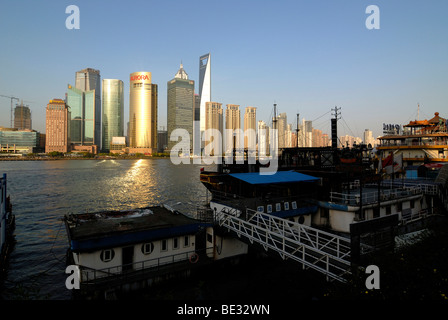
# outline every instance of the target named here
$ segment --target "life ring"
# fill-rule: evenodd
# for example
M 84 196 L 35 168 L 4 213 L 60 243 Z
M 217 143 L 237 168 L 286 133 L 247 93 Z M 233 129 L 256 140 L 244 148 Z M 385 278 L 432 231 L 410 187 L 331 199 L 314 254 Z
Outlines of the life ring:
M 197 262 L 199 259 L 199 257 L 197 253 L 193 253 L 189 258 L 190 263 L 194 263 L 193 264 Z

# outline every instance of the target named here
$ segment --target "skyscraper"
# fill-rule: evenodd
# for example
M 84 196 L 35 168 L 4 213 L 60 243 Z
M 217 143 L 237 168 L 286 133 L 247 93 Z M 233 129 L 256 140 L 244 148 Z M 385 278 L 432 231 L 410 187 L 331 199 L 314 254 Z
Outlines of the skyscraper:
M 21 105 L 17 104 L 14 110 L 14 128 L 16 128 L 20 130 L 27 129 L 31 130 L 32 128 L 31 112 L 29 107 L 22 104 L 24 103 L 22 101 Z
M 75 88 L 85 92 L 85 96 L 89 98 L 86 102 L 85 118 L 87 127 L 86 131 L 90 136 L 90 131 L 93 130 L 92 140 L 94 145 L 101 147 L 101 86 L 100 71 L 91 68 L 87 68 L 76 72 L 75 83 Z M 91 124 L 93 127 L 89 128 Z
M 232 153 L 234 149 L 241 149 L 241 144 L 240 146 L 241 138 L 240 132 L 241 126 L 241 118 L 240 114 L 239 105 L 227 104 L 227 108 L 225 113 L 226 115 L 226 125 L 225 150 L 226 154 Z
M 205 113 L 205 135 L 204 133 L 205 139 L 205 147 L 212 141 L 211 136 L 212 132 L 208 129 L 213 129 L 219 132 L 220 136 L 219 138 L 223 138 L 223 117 L 222 104 L 217 102 L 207 102 L 205 108 L 206 106 Z M 220 148 L 219 150 L 213 149 L 214 153 L 210 155 L 216 155 L 221 154 L 222 150 L 222 139 L 221 144 L 216 146 Z M 216 144 L 216 139 L 219 137 L 213 137 L 213 140 Z
M 124 88 L 123 81 L 116 79 L 103 79 L 102 82 L 102 133 L 102 149 L 105 151 L 109 151 L 112 140 L 112 137 L 124 137 Z
M 281 113 L 277 118 L 278 139 L 278 148 L 284 148 L 286 145 L 285 140 L 286 136 L 287 124 L 287 117 L 286 113 Z
M 256 108 L 254 107 L 250 107 L 250 106 L 245 108 L 244 121 L 244 148 L 247 149 L 250 147 L 254 148 L 255 146 L 255 139 L 256 125 L 257 127 L 256 120 Z M 253 131 L 254 136 L 249 135 L 249 130 Z
M 66 102 L 71 110 L 71 118 L 70 131 L 71 143 L 80 146 L 96 146 L 95 150 L 99 145 L 99 134 L 100 132 L 97 124 L 98 113 L 97 111 L 101 109 L 96 105 L 95 92 L 97 90 L 84 91 L 80 89 L 74 88 L 70 85 L 68 87 L 66 97 Z
M 210 53 L 200 56 L 199 71 L 199 85 L 200 107 L 200 131 L 205 131 L 205 107 L 206 103 L 211 101 L 211 70 L 210 57 Z
M 264 121 L 260 120 L 258 122 L 257 134 L 258 146 L 258 155 L 268 155 L 269 153 L 269 128 Z
M 364 134 L 364 138 L 363 142 L 367 145 L 371 144 L 371 147 L 374 147 L 374 143 L 375 139 L 373 137 L 372 131 L 368 130 L 370 129 L 365 129 Z
M 70 113 L 69 109 L 64 100 L 60 99 L 54 99 L 49 101 L 46 110 L 46 138 L 45 151 L 46 153 L 54 151 L 63 152 L 70 152 Z
M 172 131 L 178 128 L 184 129 L 188 132 L 190 141 L 190 151 L 192 151 L 193 143 L 192 139 L 193 137 L 193 127 L 195 104 L 194 85 L 194 81 L 188 79 L 188 75 L 183 68 L 182 63 L 174 78 L 167 83 L 167 109 L 168 143 L 168 148 L 170 151 L 177 142 L 178 141 L 171 141 L 170 138 Z
M 211 101 L 211 74 L 210 53 L 200 56 L 199 63 L 199 105 L 200 103 L 199 112 L 199 121 L 195 121 L 193 129 L 194 133 L 194 154 L 199 155 L 203 146 L 201 137 L 206 128 L 206 103 Z
M 129 108 L 130 112 L 129 117 L 129 146 L 134 149 L 137 148 L 136 152 L 149 153 L 157 152 L 157 116 L 158 88 L 157 84 L 152 84 L 151 73 L 149 72 L 135 72 L 130 74 L 130 91 Z

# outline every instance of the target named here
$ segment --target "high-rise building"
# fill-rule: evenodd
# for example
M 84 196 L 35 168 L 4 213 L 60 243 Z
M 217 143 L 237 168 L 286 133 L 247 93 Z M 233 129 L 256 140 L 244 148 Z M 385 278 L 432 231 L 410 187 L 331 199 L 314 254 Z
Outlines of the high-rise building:
M 193 151 L 195 155 L 200 155 L 201 149 L 204 147 L 201 136 L 202 138 L 203 133 L 206 129 L 206 103 L 211 101 L 211 66 L 210 53 L 200 56 L 199 61 L 199 121 L 195 121 L 193 127 L 194 135 L 193 140 L 194 147 L 194 151 Z
M 149 153 L 153 153 L 157 152 L 157 134 L 158 130 L 157 126 L 158 90 L 157 84 L 152 84 L 151 72 L 146 72 L 135 72 L 130 74 L 129 122 L 129 145 L 132 150 L 139 149 L 134 152 Z
M 91 68 L 87 68 L 76 72 L 75 83 L 75 88 L 85 92 L 85 95 L 88 100 L 85 104 L 85 115 L 86 125 L 90 126 L 86 129 L 86 133 L 91 131 L 90 125 L 93 125 L 92 129 L 94 133 L 92 134 L 93 144 L 100 148 L 101 146 L 101 84 L 100 71 Z
M 371 144 L 371 147 L 374 147 L 375 143 L 375 139 L 373 138 L 373 134 L 371 130 L 367 129 L 365 129 L 364 134 L 364 138 L 363 142 L 367 145 Z
M 239 107 L 239 105 L 227 104 L 227 108 L 225 112 L 226 128 L 225 135 L 226 133 L 225 140 L 225 150 L 226 154 L 232 153 L 234 149 L 239 150 L 242 146 L 240 145 L 241 141 L 240 128 L 241 130 L 241 117 Z
M 204 131 L 206 127 L 205 122 L 205 115 L 206 103 L 211 101 L 211 70 L 210 57 L 210 53 L 200 56 L 199 67 L 199 85 L 200 107 L 200 131 Z
M 313 131 L 312 125 L 312 121 L 305 121 L 304 124 L 304 129 L 305 143 L 305 147 L 311 147 L 313 146 L 313 142 L 312 129 Z
M 110 151 L 110 147 L 113 137 L 124 137 L 124 86 L 122 80 L 114 79 L 103 79 L 102 83 L 102 149 L 107 152 Z
M 69 109 L 64 100 L 60 99 L 54 99 L 49 101 L 47 105 L 46 112 L 46 136 L 45 151 L 46 153 L 56 151 L 65 153 L 70 151 L 70 113 Z
M 258 121 L 257 135 L 258 145 L 257 149 L 258 151 L 258 155 L 268 155 L 269 153 L 269 128 L 265 122 L 261 120 Z
M 17 104 L 14 110 L 14 128 L 18 129 L 19 130 L 27 129 L 31 130 L 32 129 L 32 125 L 31 112 L 29 107 L 24 105 L 22 101 L 21 104 Z
M 77 146 L 96 146 L 95 149 L 97 149 L 99 145 L 99 132 L 97 122 L 99 107 L 96 105 L 97 101 L 95 98 L 95 90 L 85 91 L 75 88 L 70 85 L 68 85 L 66 96 L 66 103 L 70 108 L 71 116 L 70 131 L 71 143 Z
M 252 137 L 252 136 L 248 134 L 247 130 L 252 130 L 254 134 L 255 135 L 256 129 L 256 108 L 254 107 L 250 107 L 250 106 L 245 108 L 244 121 L 244 148 L 247 149 L 250 147 L 254 148 L 255 146 L 255 136 Z
M 207 102 L 205 108 L 206 106 L 205 113 L 205 135 L 204 133 L 205 147 L 206 147 L 208 143 L 212 142 L 211 136 L 212 132 L 208 129 L 213 129 L 219 132 L 221 139 L 223 136 L 223 115 L 222 104 L 217 102 Z M 217 154 L 218 150 L 214 150 L 214 154 Z M 216 142 L 216 137 L 212 140 Z M 218 151 L 221 153 L 222 149 Z M 220 147 L 222 147 L 222 143 Z
M 278 148 L 282 148 L 286 147 L 286 139 L 287 121 L 287 117 L 286 113 L 281 113 L 277 118 L 278 139 Z
M 183 68 L 182 63 L 174 78 L 167 83 L 167 113 L 168 149 L 170 150 L 179 142 L 170 140 L 170 136 L 173 130 L 178 128 L 186 130 L 188 132 L 190 141 L 190 151 L 192 151 L 193 143 L 193 126 L 195 106 L 194 81 L 188 79 L 188 75 Z

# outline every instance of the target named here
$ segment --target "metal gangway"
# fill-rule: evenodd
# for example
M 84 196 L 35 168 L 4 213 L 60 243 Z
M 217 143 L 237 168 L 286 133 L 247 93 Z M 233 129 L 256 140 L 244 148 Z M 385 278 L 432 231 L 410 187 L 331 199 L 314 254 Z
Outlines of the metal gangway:
M 239 238 L 244 237 L 251 243 L 258 243 L 266 250 L 271 249 L 279 253 L 283 260 L 292 259 L 302 264 L 303 269 L 313 269 L 326 275 L 327 280 L 337 280 L 342 282 L 346 282 L 345 276 L 351 272 L 350 250 L 351 251 L 350 239 L 346 238 L 314 228 L 268 214 L 247 209 L 244 217 L 238 216 L 239 210 L 224 208 L 219 212 L 215 212 L 214 220 L 221 226 L 236 233 Z

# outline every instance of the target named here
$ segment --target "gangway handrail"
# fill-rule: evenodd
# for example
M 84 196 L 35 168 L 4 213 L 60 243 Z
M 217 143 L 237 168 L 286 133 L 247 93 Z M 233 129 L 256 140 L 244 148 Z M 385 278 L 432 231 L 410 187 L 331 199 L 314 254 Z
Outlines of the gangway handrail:
M 251 243 L 255 242 L 262 245 L 266 250 L 271 249 L 279 253 L 283 260 L 290 258 L 302 264 L 304 269 L 311 268 L 325 274 L 329 280 L 329 278 L 344 282 L 346 281 L 344 275 L 350 273 L 351 266 L 350 257 L 350 239 L 284 219 L 268 214 L 247 209 L 246 213 L 251 214 L 248 221 L 230 214 L 223 210 L 215 214 L 215 219 L 219 224 L 234 232 L 240 237 L 242 236 L 248 239 Z

